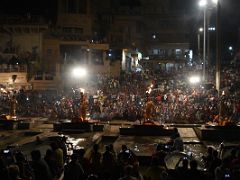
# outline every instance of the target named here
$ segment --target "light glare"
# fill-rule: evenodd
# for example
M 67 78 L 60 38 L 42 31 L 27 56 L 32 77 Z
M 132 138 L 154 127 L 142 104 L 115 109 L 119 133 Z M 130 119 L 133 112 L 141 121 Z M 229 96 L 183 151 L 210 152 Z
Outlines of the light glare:
M 192 84 L 195 84 L 200 82 L 200 77 L 198 76 L 193 76 L 189 78 L 189 82 Z
M 86 76 L 87 72 L 86 73 L 86 69 L 78 67 L 79 68 L 74 68 L 72 72 L 73 76 L 78 78 L 81 77 Z
M 207 4 L 207 0 L 200 0 L 199 3 L 200 8 L 201 7 L 205 7 Z
M 212 0 L 213 3 L 216 4 L 218 3 L 218 0 Z

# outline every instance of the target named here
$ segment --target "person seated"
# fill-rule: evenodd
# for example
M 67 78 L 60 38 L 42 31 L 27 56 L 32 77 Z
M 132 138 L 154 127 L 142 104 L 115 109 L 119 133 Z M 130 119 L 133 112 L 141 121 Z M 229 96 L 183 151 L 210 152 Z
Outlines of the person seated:
M 178 177 L 180 179 L 187 179 L 187 173 L 189 169 L 188 168 L 189 162 L 187 158 L 185 157 L 183 157 L 179 163 L 178 162 L 175 168 L 176 172 L 176 177 Z M 179 164 L 182 160 L 182 166 L 179 166 Z
M 170 135 L 170 140 L 167 144 L 170 146 L 170 150 L 176 150 L 183 151 L 183 142 L 182 138 L 181 138 L 177 128 L 175 127 L 173 130 L 173 132 L 171 136 Z
M 205 168 L 209 169 L 211 163 L 213 159 L 213 149 L 214 151 L 213 147 L 209 146 L 211 147 L 208 147 L 207 151 L 207 155 L 206 156 L 202 156 L 203 161 L 205 165 Z
M 133 166 L 131 165 L 127 165 L 127 167 L 126 165 L 124 169 L 124 173 L 123 177 L 120 177 L 119 180 L 139 180 L 131 174 L 133 174 Z
M 195 160 L 191 160 L 190 163 L 190 168 L 186 174 L 187 178 L 185 179 L 193 180 L 191 179 L 197 180 L 201 180 L 206 179 L 206 178 L 203 172 L 198 169 L 198 162 Z
M 173 140 L 177 137 L 179 133 L 177 128 L 175 127 L 174 126 L 173 132 L 170 137 L 170 143 L 174 144 L 173 143 Z
M 167 170 L 164 166 L 160 165 L 159 159 L 155 157 L 152 160 L 151 165 L 147 168 L 145 173 L 144 176 L 146 180 L 164 180 L 168 179 L 168 175 Z
M 70 163 L 69 163 L 65 166 L 64 175 L 64 180 L 68 180 L 81 179 L 85 179 L 85 176 L 84 171 L 81 164 L 79 163 L 78 159 L 78 155 L 76 154 L 72 154 Z
M 22 180 L 22 178 L 20 176 L 20 171 L 18 166 L 16 165 L 10 165 L 8 168 L 8 172 L 9 180 Z
M 185 150 L 184 149 L 184 144 L 182 138 L 181 138 L 179 133 L 178 133 L 173 141 L 173 143 L 172 150 L 181 151 Z
M 152 155 L 152 161 L 156 158 L 161 166 L 167 169 L 166 162 L 165 163 L 165 158 L 167 154 L 163 149 L 162 144 L 158 144 L 156 148 L 155 154 L 154 152 Z

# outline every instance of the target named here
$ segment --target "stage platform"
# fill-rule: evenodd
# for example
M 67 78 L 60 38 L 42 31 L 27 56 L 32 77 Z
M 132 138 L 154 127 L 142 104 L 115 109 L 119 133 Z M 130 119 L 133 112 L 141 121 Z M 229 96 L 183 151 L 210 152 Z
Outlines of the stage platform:
M 0 129 L 3 130 L 23 130 L 30 129 L 31 123 L 32 125 L 31 119 L 17 119 L 15 120 L 0 120 Z
M 56 122 L 58 123 L 54 123 L 53 126 L 54 131 L 65 132 L 71 133 L 75 133 L 92 132 L 102 131 L 104 130 L 104 126 L 103 124 L 99 124 L 95 122 L 74 122 L 76 123 L 70 122 Z
M 205 126 L 198 127 L 194 127 L 194 129 L 197 135 L 200 140 L 205 140 L 220 141 L 227 140 L 229 141 L 240 140 L 240 126 L 221 126 L 203 125 Z
M 171 136 L 174 131 L 174 128 L 172 127 L 165 127 L 162 125 L 131 125 L 133 126 L 125 127 L 120 127 L 119 129 L 120 135 L 125 135 L 142 136 Z

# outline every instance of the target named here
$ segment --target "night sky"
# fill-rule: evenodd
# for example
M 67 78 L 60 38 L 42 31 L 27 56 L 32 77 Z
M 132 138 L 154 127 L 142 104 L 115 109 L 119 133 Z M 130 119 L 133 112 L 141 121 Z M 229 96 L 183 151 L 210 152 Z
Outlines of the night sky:
M 1 0 L 0 5 L 0 14 L 19 15 L 25 15 L 29 13 L 33 15 L 39 15 L 43 16 L 47 19 L 49 18 L 51 19 L 55 17 L 56 16 L 57 8 L 57 0 Z

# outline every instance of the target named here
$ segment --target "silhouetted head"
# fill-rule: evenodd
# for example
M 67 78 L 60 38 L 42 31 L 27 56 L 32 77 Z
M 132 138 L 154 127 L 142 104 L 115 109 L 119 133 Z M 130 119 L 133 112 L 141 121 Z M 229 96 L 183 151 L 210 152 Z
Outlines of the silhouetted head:
M 10 177 L 10 179 L 17 179 L 20 174 L 20 171 L 18 166 L 16 165 L 10 165 L 8 168 L 8 174 Z
M 99 145 L 98 144 L 94 144 L 93 147 L 93 149 L 96 153 L 99 149 Z
M 78 150 L 78 153 L 79 157 L 84 157 L 85 153 L 85 149 L 82 148 Z
M 182 164 L 184 168 L 188 168 L 188 163 L 189 165 L 188 159 L 184 158 L 182 162 Z
M 113 151 L 114 149 L 113 144 L 109 144 L 110 151 Z
M 78 155 L 75 153 L 74 152 L 71 156 L 71 161 L 75 162 L 76 161 L 78 160 Z
M 217 150 L 213 150 L 212 154 L 213 156 L 213 157 L 217 158 L 218 156 L 218 151 Z
M 126 151 L 128 149 L 126 145 L 124 143 L 122 146 L 122 151 Z
M 31 152 L 31 156 L 33 161 L 37 161 L 41 159 L 41 152 L 38 150 L 34 150 Z
M 191 160 L 190 163 L 190 168 L 193 169 L 197 169 L 198 165 L 197 161 L 195 160 Z
M 17 162 L 21 162 L 25 161 L 25 158 L 22 152 L 18 152 L 15 154 L 15 158 Z
M 210 153 L 210 156 L 213 152 L 213 147 L 208 147 L 207 151 L 209 155 Z
M 105 147 L 105 151 L 108 151 L 109 153 L 110 149 L 109 145 L 106 145 Z
M 131 175 L 131 174 L 133 170 L 133 166 L 131 165 L 127 165 L 124 169 L 125 176 L 126 175 Z

